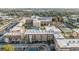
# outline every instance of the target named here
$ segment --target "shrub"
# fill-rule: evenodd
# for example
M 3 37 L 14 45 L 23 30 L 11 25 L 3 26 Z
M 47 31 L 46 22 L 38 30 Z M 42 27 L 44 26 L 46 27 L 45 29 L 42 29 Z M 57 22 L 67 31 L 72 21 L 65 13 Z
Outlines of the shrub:
M 4 51 L 14 51 L 14 47 L 12 45 L 8 44 L 6 45 L 4 45 L 3 48 Z

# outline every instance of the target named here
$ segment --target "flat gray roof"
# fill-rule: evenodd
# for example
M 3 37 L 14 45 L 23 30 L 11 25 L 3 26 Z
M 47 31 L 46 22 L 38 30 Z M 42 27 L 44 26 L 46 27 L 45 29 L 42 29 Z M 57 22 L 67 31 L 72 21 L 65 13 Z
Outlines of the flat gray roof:
M 51 20 L 53 18 L 51 17 L 39 17 L 38 20 Z
M 79 39 L 61 39 L 63 40 L 59 39 L 56 39 L 58 44 L 61 48 L 68 48 L 75 47 L 79 47 Z
M 73 32 L 71 29 L 67 28 L 60 28 L 61 31 L 65 33 L 69 33 Z

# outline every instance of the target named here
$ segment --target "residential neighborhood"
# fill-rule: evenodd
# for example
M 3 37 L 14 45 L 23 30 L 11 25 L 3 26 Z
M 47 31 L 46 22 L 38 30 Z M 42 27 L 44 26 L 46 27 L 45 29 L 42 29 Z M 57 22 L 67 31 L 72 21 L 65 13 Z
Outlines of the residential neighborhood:
M 16 9 L 0 9 L 0 51 L 79 51 L 79 13 L 78 13 L 79 11 L 75 11 L 75 9 L 48 9 L 50 8 L 46 9 L 18 9 L 14 8 Z M 32 11 L 27 11 L 30 10 Z

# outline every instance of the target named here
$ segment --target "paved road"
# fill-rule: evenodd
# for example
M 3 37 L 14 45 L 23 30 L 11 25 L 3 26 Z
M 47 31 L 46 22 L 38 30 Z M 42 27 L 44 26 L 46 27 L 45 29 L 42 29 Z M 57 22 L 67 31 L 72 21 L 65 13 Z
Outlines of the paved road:
M 12 28 L 19 23 L 16 22 L 14 22 L 10 24 L 9 27 L 5 28 L 5 32 L 3 34 L 0 38 L 0 41 L 2 39 L 5 33 L 9 32 L 11 28 Z
M 66 25 L 68 28 L 73 29 L 74 29 L 74 27 L 66 23 L 63 24 Z

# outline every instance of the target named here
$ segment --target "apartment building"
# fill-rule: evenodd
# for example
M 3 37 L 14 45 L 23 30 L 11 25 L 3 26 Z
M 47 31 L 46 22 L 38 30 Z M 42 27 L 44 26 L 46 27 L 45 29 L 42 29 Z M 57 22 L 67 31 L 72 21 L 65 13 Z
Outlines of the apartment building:
M 65 35 L 67 36 L 63 35 L 62 30 L 60 34 L 56 34 L 54 35 L 55 39 L 54 41 L 55 43 L 55 49 L 58 51 L 78 51 L 79 49 L 79 37 L 77 32 L 73 32 L 68 34 Z M 64 34 L 65 34 L 65 33 L 64 32 Z M 56 38 L 57 37 L 59 38 Z
M 28 20 L 29 18 L 23 18 L 23 20 L 20 21 L 20 23 L 15 26 L 15 27 L 13 27 L 12 29 L 10 29 L 10 32 L 6 33 L 4 36 L 4 38 L 7 38 L 11 40 L 11 39 L 14 40 L 15 39 L 15 40 L 26 40 L 28 42 L 28 41 L 31 42 L 31 41 L 46 41 L 49 40 L 49 39 L 52 40 L 53 39 L 53 28 L 54 28 L 54 26 L 45 26 L 45 29 L 44 30 L 41 30 L 40 28 L 37 29 L 28 29 L 26 28 L 27 29 L 23 28 L 22 24 L 24 24 L 24 23 L 29 23 L 29 20 Z M 32 21 L 35 21 L 36 23 L 33 23 L 33 25 L 36 24 L 36 27 L 40 27 L 38 24 L 40 24 L 38 23 L 39 21 L 38 20 L 36 21 L 35 20 L 32 20 Z M 44 21 L 45 21 L 45 20 Z M 37 24 L 36 24 L 37 23 Z
M 45 26 L 45 29 L 41 30 L 39 26 L 35 26 L 39 29 L 34 28 L 32 29 L 23 28 L 22 25 L 22 24 L 27 22 L 26 21 L 25 19 L 23 23 L 23 19 L 22 22 L 21 22 L 11 29 L 9 33 L 8 31 L 4 36 L 5 43 L 6 42 L 10 42 L 14 41 L 23 42 L 27 43 L 25 42 L 29 42 L 32 43 L 30 42 L 40 41 L 44 41 L 45 42 L 49 40 L 54 40 L 55 43 L 54 46 L 57 51 L 67 51 L 71 50 L 69 51 L 75 50 L 79 50 L 79 46 L 78 48 L 79 43 L 79 39 L 78 32 L 76 32 L 76 31 L 72 29 L 72 30 L 69 28 L 68 28 L 62 24 L 60 26 L 56 27 L 52 25 L 49 25 Z M 39 23 L 35 23 L 38 24 L 39 24 Z M 37 20 L 35 21 L 37 22 Z M 51 24 L 50 22 L 49 24 Z

